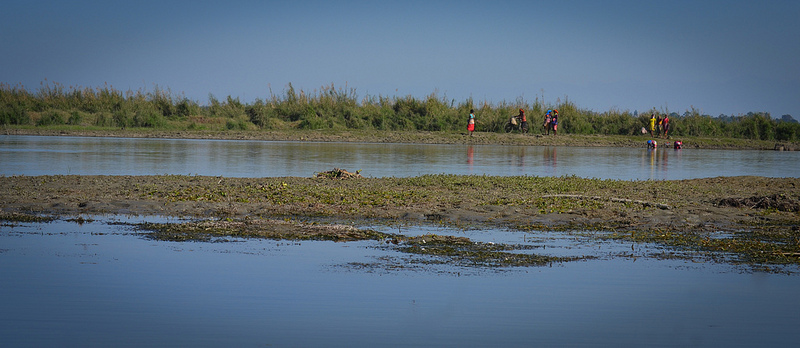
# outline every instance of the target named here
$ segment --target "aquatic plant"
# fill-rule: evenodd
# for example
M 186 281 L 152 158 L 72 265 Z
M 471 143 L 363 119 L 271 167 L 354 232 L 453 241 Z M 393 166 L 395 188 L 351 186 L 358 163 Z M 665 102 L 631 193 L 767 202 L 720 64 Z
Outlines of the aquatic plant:
M 566 262 L 585 259 L 589 257 L 558 257 L 533 254 L 529 252 L 513 252 L 519 250 L 529 250 L 530 246 L 475 242 L 467 238 L 432 234 L 413 237 L 375 231 L 370 229 L 361 229 L 346 225 L 296 221 L 290 220 L 242 220 L 224 219 L 226 220 L 176 223 L 143 223 L 137 225 L 140 230 L 146 231 L 147 237 L 155 240 L 177 242 L 223 242 L 230 238 L 262 238 L 278 240 L 310 240 L 344 242 L 362 240 L 373 240 L 382 242 L 383 247 L 394 249 L 405 253 L 436 258 L 438 263 L 443 263 L 466 267 L 509 267 L 542 266 L 558 262 Z
M 25 222 L 44 223 L 53 221 L 56 218 L 49 216 L 44 216 L 32 214 L 12 213 L 0 212 L 0 221 L 15 222 Z

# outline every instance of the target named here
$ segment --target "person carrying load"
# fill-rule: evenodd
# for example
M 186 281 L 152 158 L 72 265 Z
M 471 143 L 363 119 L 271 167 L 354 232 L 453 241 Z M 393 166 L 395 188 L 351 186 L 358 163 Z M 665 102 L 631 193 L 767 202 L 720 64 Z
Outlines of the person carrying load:
M 546 135 L 549 135 L 550 133 L 551 124 L 552 116 L 552 110 L 547 110 L 545 117 L 544 126 L 546 130 Z
M 557 135 L 558 117 L 558 110 L 556 109 L 554 109 L 551 118 L 551 122 L 553 130 L 553 134 L 556 135 Z
M 521 122 L 520 124 L 522 129 L 527 129 L 527 119 L 524 110 L 520 108 L 519 110 L 519 114 L 515 117 Z

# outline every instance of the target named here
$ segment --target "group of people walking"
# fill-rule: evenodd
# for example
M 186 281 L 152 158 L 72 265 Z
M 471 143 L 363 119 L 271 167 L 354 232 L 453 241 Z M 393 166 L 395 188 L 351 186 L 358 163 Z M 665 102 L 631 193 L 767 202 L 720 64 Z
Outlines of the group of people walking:
M 548 110 L 545 116 L 544 126 L 546 130 L 546 134 L 549 135 L 551 130 L 553 131 L 553 135 L 557 135 L 558 125 L 558 110 L 554 109 L 552 110 Z
M 652 113 L 650 119 L 649 130 L 651 137 L 662 137 L 666 139 L 668 137 L 668 133 L 670 129 L 669 118 L 665 113 L 663 119 L 660 114 L 658 116 Z
M 652 137 L 659 137 L 668 138 L 670 127 L 670 120 L 668 115 L 658 115 L 652 113 L 649 123 L 649 132 Z M 552 130 L 553 135 L 557 135 L 559 114 L 557 109 L 550 109 L 545 113 L 543 126 L 548 136 Z M 519 123 L 519 128 L 524 134 L 528 129 L 527 118 L 525 114 L 525 110 L 520 108 L 518 115 L 512 116 L 511 121 L 506 127 L 507 132 L 513 130 Z M 470 109 L 467 130 L 472 137 L 477 121 L 475 115 L 474 109 Z M 656 148 L 658 143 L 654 140 L 648 140 L 647 145 L 650 148 Z M 682 146 L 682 142 L 676 141 L 673 146 L 679 150 Z M 648 130 L 642 127 L 642 133 L 646 134 Z M 511 124 L 515 125 L 512 128 Z
M 551 110 L 547 110 L 543 126 L 546 130 L 546 134 L 549 135 L 551 130 L 556 136 L 558 128 L 558 110 L 553 109 Z M 519 114 L 512 118 L 519 122 L 520 128 L 526 132 L 528 128 L 527 119 L 525 112 L 525 110 L 520 108 L 519 110 Z M 476 119 L 474 109 L 470 110 L 467 129 L 471 137 L 475 129 Z

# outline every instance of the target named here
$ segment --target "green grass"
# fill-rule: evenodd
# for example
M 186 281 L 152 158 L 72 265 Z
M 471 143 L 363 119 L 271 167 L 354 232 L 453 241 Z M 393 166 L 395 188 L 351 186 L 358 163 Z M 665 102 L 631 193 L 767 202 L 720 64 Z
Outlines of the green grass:
M 478 119 L 477 132 L 502 133 L 506 121 L 521 108 L 526 110 L 532 133 L 540 133 L 544 112 L 549 109 L 560 110 L 559 134 L 604 135 L 632 136 L 640 134 L 639 130 L 648 125 L 650 113 L 671 114 L 672 137 L 729 138 L 774 141 L 800 141 L 800 124 L 772 119 L 768 113 L 752 112 L 725 119 L 702 115 L 694 107 L 682 113 L 654 108 L 638 114 L 614 109 L 601 112 L 580 108 L 568 99 L 548 103 L 538 97 L 531 101 L 520 97 L 512 102 L 479 102 L 472 99 L 457 101 L 435 92 L 421 99 L 410 96 L 358 96 L 354 88 L 329 85 L 310 91 L 296 90 L 290 83 L 281 95 L 269 91 L 269 96 L 247 103 L 230 96 L 220 100 L 211 94 L 206 105 L 157 86 L 153 90 L 121 91 L 107 85 L 95 88 L 66 86 L 45 81 L 34 91 L 21 86 L 0 84 L 0 126 L 15 126 L 60 127 L 66 125 L 88 129 L 141 128 L 171 131 L 252 131 L 297 129 L 304 130 L 334 130 L 414 131 L 454 133 L 465 132 L 467 116 L 473 108 Z

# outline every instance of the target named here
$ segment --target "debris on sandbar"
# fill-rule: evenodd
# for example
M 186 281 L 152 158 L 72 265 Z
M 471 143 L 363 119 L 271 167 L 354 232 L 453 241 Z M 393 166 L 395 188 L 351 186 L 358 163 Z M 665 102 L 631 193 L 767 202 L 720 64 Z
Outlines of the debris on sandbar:
M 335 169 L 329 171 L 317 173 L 315 177 L 321 178 L 340 179 L 363 178 L 360 174 L 361 170 L 357 170 L 355 173 L 347 171 L 348 170 L 337 168 L 333 168 Z

